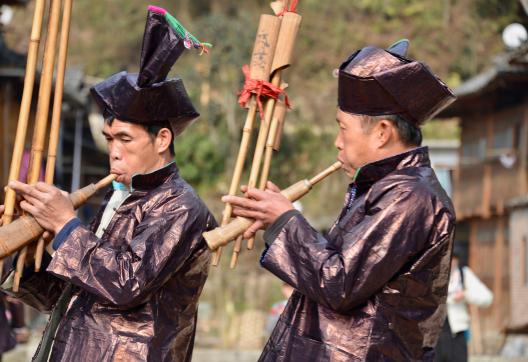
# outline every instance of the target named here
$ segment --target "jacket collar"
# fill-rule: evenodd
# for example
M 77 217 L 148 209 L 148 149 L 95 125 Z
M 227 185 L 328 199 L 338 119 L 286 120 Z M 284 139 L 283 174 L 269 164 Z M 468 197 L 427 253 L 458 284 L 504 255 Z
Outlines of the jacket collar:
M 178 169 L 174 161 L 161 168 L 149 173 L 143 174 L 136 174 L 132 176 L 131 185 L 131 191 L 148 191 L 157 188 L 171 178 L 178 175 Z
M 362 167 L 357 171 L 352 184 L 356 184 L 358 191 L 363 192 L 367 190 L 376 182 L 385 177 L 389 174 L 395 171 L 410 167 L 430 167 L 430 162 L 428 152 L 428 146 L 416 148 L 393 156 L 370 163 Z

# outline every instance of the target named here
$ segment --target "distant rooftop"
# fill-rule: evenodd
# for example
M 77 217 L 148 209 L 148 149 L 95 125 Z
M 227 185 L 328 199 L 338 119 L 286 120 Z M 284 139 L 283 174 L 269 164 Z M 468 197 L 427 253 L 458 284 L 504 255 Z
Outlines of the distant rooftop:
M 501 54 L 494 58 L 492 67 L 485 71 L 468 80 L 453 91 L 458 98 L 453 104 L 437 116 L 439 118 L 448 118 L 480 113 L 487 110 L 496 110 L 516 104 L 521 103 L 528 94 L 528 43 L 518 49 Z

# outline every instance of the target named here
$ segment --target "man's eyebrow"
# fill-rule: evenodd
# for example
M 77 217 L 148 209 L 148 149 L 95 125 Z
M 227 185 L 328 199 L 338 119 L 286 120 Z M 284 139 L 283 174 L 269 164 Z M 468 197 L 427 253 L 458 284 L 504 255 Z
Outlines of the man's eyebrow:
M 128 133 L 124 131 L 117 132 L 113 134 L 110 134 L 104 131 L 102 131 L 102 133 L 105 137 L 112 138 L 118 138 L 127 137 L 131 138 L 132 136 Z
M 132 136 L 128 133 L 124 131 L 120 131 L 118 132 L 117 132 L 112 136 L 117 137 L 127 137 L 131 138 Z

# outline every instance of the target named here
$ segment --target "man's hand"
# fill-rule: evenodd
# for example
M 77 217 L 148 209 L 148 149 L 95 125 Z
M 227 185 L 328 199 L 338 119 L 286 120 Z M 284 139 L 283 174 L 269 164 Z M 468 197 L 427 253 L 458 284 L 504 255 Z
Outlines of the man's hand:
M 247 198 L 232 196 L 223 196 L 222 201 L 233 205 L 233 215 L 250 218 L 255 220 L 251 227 L 244 233 L 244 238 L 248 239 L 252 237 L 258 230 L 266 227 L 273 223 L 279 216 L 288 211 L 294 209 L 293 204 L 285 197 L 280 193 L 280 189 L 268 180 L 265 191 L 254 188 L 248 188 L 246 185 L 241 187 L 242 192 L 246 193 Z
M 63 227 L 67 223 L 76 216 L 73 206 L 66 193 L 53 186 L 40 182 L 34 185 L 29 185 L 16 181 L 11 181 L 8 185 L 25 199 L 19 204 L 23 210 L 31 214 L 43 228 L 57 234 Z

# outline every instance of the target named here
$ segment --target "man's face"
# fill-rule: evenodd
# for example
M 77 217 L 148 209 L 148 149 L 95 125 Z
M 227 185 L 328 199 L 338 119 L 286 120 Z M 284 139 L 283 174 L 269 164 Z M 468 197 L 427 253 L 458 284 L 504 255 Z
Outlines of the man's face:
M 348 176 L 352 178 L 355 174 L 356 170 L 373 160 L 376 153 L 375 140 L 374 132 L 366 130 L 362 127 L 362 119 L 360 116 L 347 113 L 338 109 L 336 119 L 338 124 L 339 130 L 335 141 L 335 145 L 338 151 L 337 159 L 343 164 L 343 169 Z
M 133 175 L 139 173 L 147 173 L 152 171 L 157 168 L 160 156 L 156 150 L 154 140 L 148 133 L 144 127 L 136 124 L 125 122 L 115 119 L 111 125 L 105 122 L 103 133 L 107 141 L 109 154 L 110 172 L 117 175 L 117 181 L 129 186 Z

